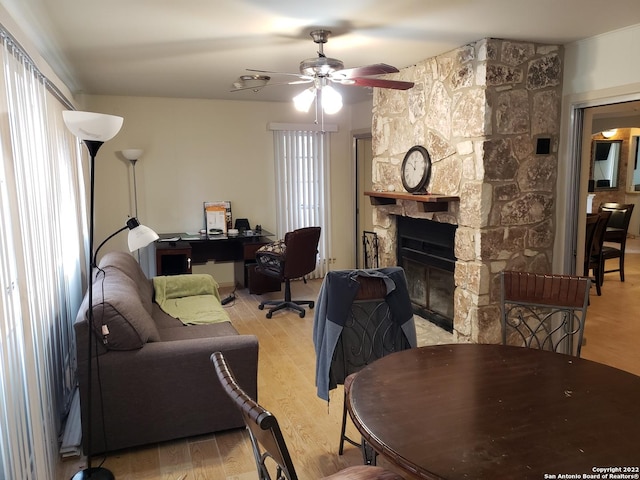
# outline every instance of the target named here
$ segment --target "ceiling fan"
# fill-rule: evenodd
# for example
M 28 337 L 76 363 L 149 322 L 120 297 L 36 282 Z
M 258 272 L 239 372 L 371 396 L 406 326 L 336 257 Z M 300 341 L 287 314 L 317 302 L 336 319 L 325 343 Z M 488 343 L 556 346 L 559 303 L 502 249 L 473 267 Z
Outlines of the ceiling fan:
M 323 46 L 327 41 L 332 31 L 321 29 L 310 31 L 310 35 L 318 47 L 318 57 L 306 59 L 300 62 L 300 73 L 289 73 L 250 69 L 246 70 L 257 74 L 241 76 L 234 86 L 234 91 L 250 89 L 257 91 L 264 86 L 285 84 L 292 85 L 310 83 L 314 84 L 293 99 L 297 110 L 308 111 L 314 100 L 318 97 L 318 101 L 322 106 L 325 113 L 336 113 L 342 106 L 342 100 L 340 95 L 331 85 L 332 83 L 349 86 L 359 86 L 406 90 L 415 86 L 412 82 L 375 78 L 380 75 L 400 72 L 397 68 L 384 64 L 375 64 L 345 69 L 342 61 L 324 55 Z M 269 84 L 271 77 L 265 74 L 296 77 L 297 80 Z

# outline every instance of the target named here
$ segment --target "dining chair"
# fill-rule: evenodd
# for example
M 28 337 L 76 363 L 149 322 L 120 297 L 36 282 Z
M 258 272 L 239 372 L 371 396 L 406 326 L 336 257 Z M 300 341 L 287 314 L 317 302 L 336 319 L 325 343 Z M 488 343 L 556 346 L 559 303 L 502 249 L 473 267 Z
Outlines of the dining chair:
M 222 352 L 214 352 L 210 358 L 218 378 L 223 388 L 241 412 L 248 430 L 257 467 L 259 480 L 272 480 L 269 470 L 275 470 L 275 480 L 298 480 L 293 462 L 278 422 L 275 416 L 261 406 L 241 389 Z M 346 468 L 336 473 L 324 478 L 324 480 L 403 480 L 402 476 L 378 466 L 359 465 Z
M 585 276 L 589 276 L 589 270 L 591 270 L 593 274 L 593 283 L 595 283 L 597 296 L 601 296 L 601 288 L 603 283 L 604 269 L 604 264 L 603 247 L 606 229 L 611 213 L 612 212 L 606 210 L 594 215 L 597 215 L 597 222 L 594 230 L 592 242 L 588 259 L 588 263 L 586 266 Z
M 375 269 L 345 270 L 328 272 L 323 282 L 318 300 L 323 304 L 315 311 L 314 326 L 317 360 L 317 382 L 320 397 L 324 398 L 326 392 L 320 392 L 323 376 L 328 376 L 329 388 L 344 384 L 344 400 L 338 454 L 343 455 L 345 441 L 362 449 L 364 463 L 375 465 L 376 455 L 364 441 L 357 442 L 346 435 L 347 411 L 346 396 L 354 375 L 365 366 L 386 355 L 416 346 L 413 310 L 408 291 L 404 269 L 400 267 L 387 267 Z M 324 342 L 335 346 L 325 351 L 317 346 Z M 331 354 L 328 372 L 323 370 L 323 364 Z M 322 333 L 325 338 L 318 338 Z
M 624 283 L 624 268 L 626 241 L 629 225 L 635 204 L 609 203 L 602 203 L 599 207 L 599 212 L 610 211 L 611 215 L 606 230 L 604 237 L 604 242 L 618 244 L 617 248 L 609 245 L 604 245 L 602 253 L 603 261 L 610 259 L 619 259 L 618 267 L 610 270 L 603 270 L 602 274 L 619 271 L 620 279 Z
M 526 272 L 505 271 L 501 272 L 501 296 L 502 344 L 534 348 L 580 356 L 588 303 L 591 280 L 586 277 L 552 274 L 539 274 Z
M 339 448 L 338 454 L 342 455 L 345 441 L 355 446 L 366 448 L 346 435 L 347 406 L 346 398 L 350 384 L 358 371 L 375 360 L 394 352 L 411 348 L 411 344 L 405 335 L 400 324 L 394 318 L 393 306 L 387 302 L 387 290 L 385 281 L 381 278 L 356 275 L 355 280 L 361 285 L 348 311 L 348 319 L 338 340 L 332 362 L 332 375 L 337 379 L 344 378 L 344 397 Z M 375 457 L 371 458 L 371 451 L 364 455 L 371 463 L 375 463 Z M 410 301 L 407 296 L 407 308 L 411 309 Z
M 591 252 L 593 244 L 594 236 L 597 224 L 599 218 L 599 214 L 595 213 L 591 214 L 587 214 L 586 218 L 585 235 L 584 265 L 583 270 L 583 275 L 588 277 L 590 266 L 590 260 Z
M 266 318 L 271 318 L 274 312 L 284 309 L 289 309 L 297 311 L 301 319 L 305 316 L 304 304 L 313 309 L 315 301 L 311 300 L 292 300 L 290 280 L 304 277 L 315 270 L 317 265 L 318 245 L 321 231 L 321 227 L 305 227 L 287 233 L 283 241 L 265 245 L 256 252 L 257 271 L 266 275 L 277 278 L 285 283 L 285 294 L 283 300 L 266 300 L 261 302 L 258 307 L 262 311 L 266 306 L 270 306 L 266 314 Z

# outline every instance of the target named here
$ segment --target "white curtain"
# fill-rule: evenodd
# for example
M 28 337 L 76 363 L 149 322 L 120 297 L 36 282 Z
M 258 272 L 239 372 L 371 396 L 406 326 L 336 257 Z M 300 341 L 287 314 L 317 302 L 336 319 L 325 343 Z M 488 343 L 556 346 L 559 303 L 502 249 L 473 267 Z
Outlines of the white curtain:
M 330 254 L 328 240 L 330 236 L 330 216 L 328 196 L 329 186 L 329 133 L 312 129 L 293 129 L 285 126 L 271 125 L 274 131 L 277 207 L 277 233 L 280 239 L 287 232 L 300 228 L 312 226 L 320 226 L 322 230 L 319 246 L 319 251 L 316 270 L 308 278 L 322 278 L 328 270 Z
M 2 44 L 0 52 L 3 70 L 0 80 L 0 222 L 0 424 L 0 478 L 54 479 L 58 455 L 58 439 L 75 387 L 75 350 L 72 325 L 82 297 L 82 273 L 86 255 L 86 227 L 84 178 L 78 142 L 67 132 L 62 120 L 62 111 L 66 109 L 55 89 L 40 73 L 25 53 L 7 32 L 1 30 Z

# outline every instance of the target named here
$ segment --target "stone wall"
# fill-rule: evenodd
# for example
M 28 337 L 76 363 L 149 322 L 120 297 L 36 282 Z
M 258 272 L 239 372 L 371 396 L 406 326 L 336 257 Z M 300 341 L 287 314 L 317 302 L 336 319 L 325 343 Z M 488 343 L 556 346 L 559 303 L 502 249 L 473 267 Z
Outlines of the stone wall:
M 432 213 L 420 212 L 417 202 L 397 200 L 397 205 L 374 208 L 374 225 L 380 239 L 381 265 L 395 265 L 395 215 L 422 217 L 458 225 L 455 243 L 456 256 L 454 338 L 458 341 L 493 343 L 499 341 L 499 272 L 505 269 L 551 272 L 554 232 L 554 196 L 557 171 L 557 150 L 560 120 L 563 54 L 562 47 L 495 39 L 484 39 L 402 70 L 395 78 L 416 82 L 409 91 L 375 89 L 373 110 L 373 183 L 376 191 L 403 190 L 399 172 L 404 155 L 412 145 L 424 145 L 430 153 L 433 164 L 429 192 L 461 197 L 459 202 L 450 203 L 448 212 Z M 538 138 L 550 139 L 550 154 L 535 154 Z

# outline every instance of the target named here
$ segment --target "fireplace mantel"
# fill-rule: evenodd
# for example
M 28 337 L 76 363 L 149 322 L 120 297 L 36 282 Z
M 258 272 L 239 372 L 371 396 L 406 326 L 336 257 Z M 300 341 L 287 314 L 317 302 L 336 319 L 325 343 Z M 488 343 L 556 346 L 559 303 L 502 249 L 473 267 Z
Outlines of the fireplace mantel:
M 396 204 L 396 200 L 402 200 L 415 201 L 422 205 L 423 211 L 428 212 L 432 212 L 447 211 L 449 202 L 458 202 L 460 197 L 435 194 L 413 194 L 406 192 L 385 192 L 367 191 L 363 193 L 370 198 L 371 204 L 375 206 Z

